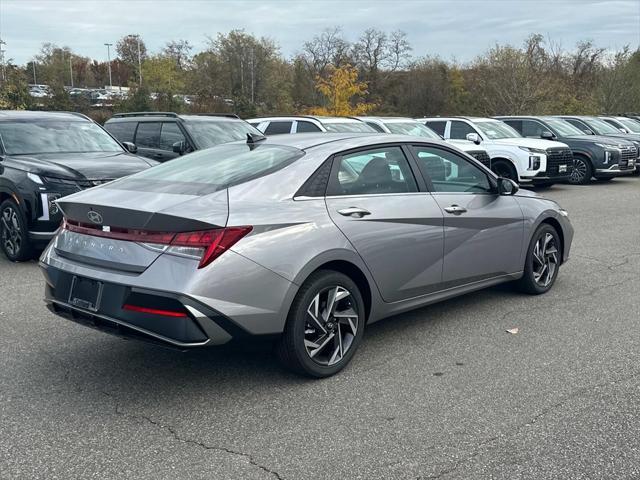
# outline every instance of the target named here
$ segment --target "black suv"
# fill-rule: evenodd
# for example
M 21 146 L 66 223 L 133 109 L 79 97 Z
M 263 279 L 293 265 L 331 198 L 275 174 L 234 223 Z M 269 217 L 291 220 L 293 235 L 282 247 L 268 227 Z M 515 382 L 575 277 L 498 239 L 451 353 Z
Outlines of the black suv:
M 568 145 L 572 149 L 575 165 L 568 182 L 574 184 L 588 184 L 593 176 L 600 180 L 609 180 L 617 176 L 633 173 L 635 169 L 635 162 L 638 156 L 638 150 L 633 142 L 618 138 L 589 135 L 560 118 L 548 116 L 543 117 L 523 116 L 502 116 L 496 117 L 509 125 L 525 137 L 545 139 L 559 141 Z
M 122 142 L 129 142 L 137 146 L 137 154 L 162 162 L 173 159 L 180 155 L 196 150 L 208 148 L 218 144 L 247 139 L 247 134 L 263 136 L 261 132 L 234 114 L 204 114 L 184 115 L 168 112 L 135 112 L 116 114 L 104 124 L 108 131 Z
M 133 155 L 100 126 L 84 115 L 72 113 L 15 111 L 0 111 L 0 247 L 8 259 L 15 261 L 28 260 L 38 247 L 44 247 L 54 234 L 63 218 L 56 201 L 66 195 L 144 170 L 158 163 Z

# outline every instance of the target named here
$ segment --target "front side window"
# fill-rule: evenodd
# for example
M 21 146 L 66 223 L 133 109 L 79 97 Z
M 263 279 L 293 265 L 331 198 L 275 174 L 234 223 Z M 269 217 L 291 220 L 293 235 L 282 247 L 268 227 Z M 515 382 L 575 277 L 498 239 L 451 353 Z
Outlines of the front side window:
M 285 167 L 304 155 L 303 151 L 287 146 L 263 144 L 251 148 L 246 144 L 225 144 L 192 153 L 114 182 L 113 188 L 127 190 L 190 194 L 207 194 L 249 181 L 272 173 Z
M 426 124 L 427 127 L 433 130 L 438 134 L 444 137 L 445 133 L 446 125 L 447 121 L 427 121 Z
M 497 140 L 495 139 L 516 138 L 520 138 L 521 136 L 517 131 L 505 123 L 500 121 L 479 121 L 475 122 L 475 126 L 481 131 L 483 135 L 490 139 Z
M 339 165 L 330 182 L 326 195 L 360 195 L 417 192 L 417 186 L 405 155 L 400 147 L 393 146 L 352 153 L 338 158 Z
M 620 134 L 620 130 L 619 130 L 606 122 L 600 119 L 596 118 L 590 118 L 584 119 L 584 123 L 586 123 L 593 132 L 599 135 Z
M 263 135 L 260 131 L 248 123 L 240 120 L 221 120 L 217 121 L 205 120 L 190 120 L 182 123 L 199 148 L 204 149 L 230 142 L 247 139 L 247 134 L 258 135 Z
M 298 121 L 297 124 L 297 133 L 304 133 L 321 132 L 321 129 L 311 122 L 305 121 Z
M 140 122 L 136 134 L 136 140 L 135 142 L 138 147 L 157 149 L 160 147 L 160 142 L 161 122 Z
M 175 123 L 170 122 L 166 122 L 162 124 L 160 140 L 160 147 L 162 150 L 173 151 L 173 144 L 177 142 L 186 141 L 186 140 L 179 126 Z
M 626 119 L 617 119 L 617 120 L 622 126 L 628 130 L 633 133 L 640 133 L 640 122 L 637 121 L 632 119 L 628 119 L 624 118 Z
M 579 131 L 581 135 L 586 135 L 588 131 L 590 128 L 585 124 L 581 121 L 573 119 L 565 119 L 565 121 Z
M 404 123 L 398 122 L 388 122 L 386 125 L 390 132 L 396 134 L 418 136 L 432 139 L 441 140 L 441 139 L 434 131 L 422 124 L 417 122 L 408 122 Z
M 562 119 L 554 118 L 546 118 L 545 121 L 549 126 L 549 127 L 553 129 L 555 134 L 562 137 L 567 136 L 582 136 L 586 134 L 583 131 L 567 121 Z
M 4 146 L 5 153 L 11 155 L 43 154 L 48 153 L 76 153 L 99 152 L 123 152 L 122 146 L 99 126 L 89 121 L 63 121 L 55 120 L 49 121 L 45 120 L 41 121 L 36 120 L 28 122 L 0 122 L 0 139 Z
M 543 131 L 547 131 L 546 130 L 543 125 L 538 122 L 530 120 L 523 120 L 522 123 L 522 132 L 521 132 L 524 137 L 539 138 L 541 137 Z
M 457 139 L 466 140 L 467 134 L 473 133 L 477 133 L 475 129 L 465 122 L 455 120 L 451 122 L 450 133 L 450 139 Z
M 433 192 L 459 193 L 463 192 L 472 193 L 491 193 L 493 190 L 487 174 L 478 167 L 467 160 L 449 151 L 429 146 L 413 146 L 414 151 L 418 159 L 419 166 L 423 174 L 431 180 Z

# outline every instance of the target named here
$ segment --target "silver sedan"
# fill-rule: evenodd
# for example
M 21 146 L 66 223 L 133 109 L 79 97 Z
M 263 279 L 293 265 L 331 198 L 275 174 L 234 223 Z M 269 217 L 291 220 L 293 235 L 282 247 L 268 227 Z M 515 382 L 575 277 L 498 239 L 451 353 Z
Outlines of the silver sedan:
M 183 349 L 215 345 L 246 336 L 277 337 L 276 354 L 291 370 L 321 378 L 338 372 L 353 358 L 367 324 L 405 311 L 507 281 L 529 294 L 543 294 L 553 287 L 561 265 L 568 259 L 573 233 L 566 211 L 554 202 L 520 189 L 510 180 L 499 178 L 476 160 L 448 143 L 417 137 L 376 134 L 307 134 L 278 136 L 272 139 L 252 135 L 245 141 L 199 151 L 126 178 L 59 199 L 65 222 L 41 258 L 48 307 L 58 315 L 107 332 Z

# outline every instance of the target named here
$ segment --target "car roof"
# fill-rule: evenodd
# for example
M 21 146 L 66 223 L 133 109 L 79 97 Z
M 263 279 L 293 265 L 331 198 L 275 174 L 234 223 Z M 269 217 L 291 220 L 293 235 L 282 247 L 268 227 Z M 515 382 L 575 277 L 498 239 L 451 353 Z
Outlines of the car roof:
M 21 110 L 20 111 L 14 110 L 0 110 L 0 121 L 23 121 L 48 120 L 55 120 L 76 121 L 80 122 L 85 121 L 92 121 L 90 118 L 82 114 L 74 112 L 50 112 Z
M 305 120 L 314 120 L 321 123 L 359 123 L 362 121 L 353 117 L 342 117 L 324 116 L 302 115 L 288 115 L 284 116 L 256 117 L 247 119 L 248 122 L 277 121 L 286 120 L 284 121 Z
M 382 122 L 383 123 L 391 123 L 418 122 L 414 119 L 410 117 L 404 117 L 382 116 L 357 116 L 356 119 L 363 121 L 369 120 Z
M 229 113 L 214 113 L 192 114 L 179 114 L 172 112 L 125 112 L 115 114 L 106 122 L 118 121 L 116 122 L 138 121 L 167 121 L 173 119 L 190 122 L 195 121 L 218 121 L 222 122 L 231 121 L 242 121 L 237 115 Z
M 429 117 L 415 118 L 415 120 L 420 121 L 428 120 L 432 121 L 436 121 L 441 120 L 439 121 L 460 120 L 465 120 L 473 122 L 476 121 L 499 121 L 498 119 L 489 117 L 462 116 L 451 116 L 447 117 Z

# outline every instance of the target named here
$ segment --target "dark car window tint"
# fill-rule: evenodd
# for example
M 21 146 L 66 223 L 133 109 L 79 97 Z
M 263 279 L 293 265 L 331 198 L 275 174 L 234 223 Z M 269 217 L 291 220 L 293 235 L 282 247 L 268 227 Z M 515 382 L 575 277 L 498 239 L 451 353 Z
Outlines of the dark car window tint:
M 135 143 L 138 147 L 147 148 L 159 148 L 160 144 L 160 139 L 161 123 L 157 122 L 141 122 L 138 126 Z
M 287 122 L 271 121 L 265 130 L 265 135 L 286 134 L 290 133 L 293 122 L 289 121 Z
M 514 129 L 523 136 L 522 120 L 521 120 L 502 119 L 502 121 Z
M 522 125 L 522 129 L 521 134 L 525 137 L 540 138 L 543 131 L 548 131 L 543 126 L 543 125 L 538 122 L 530 120 L 523 120 Z
M 585 132 L 590 129 L 589 127 L 580 121 L 572 119 L 564 119 L 564 120 L 580 130 L 581 132 Z
M 455 121 L 455 120 L 451 122 L 450 137 L 452 139 L 459 139 L 466 140 L 467 134 L 472 133 L 478 133 L 471 126 L 464 122 L 460 121 Z
M 432 182 L 434 192 L 465 192 L 486 193 L 492 190 L 487 174 L 481 169 L 464 158 L 451 152 L 433 147 L 423 146 L 414 146 L 420 169 Z
M 328 195 L 356 195 L 417 192 L 417 186 L 407 160 L 400 147 L 385 147 L 355 153 L 343 156 L 339 160 L 339 165 L 336 173 L 337 177 L 331 179 Z
M 427 120 L 426 125 L 437 133 L 442 136 L 444 136 L 445 132 L 446 125 L 447 121 L 428 121 Z
M 108 131 L 114 136 L 121 142 L 134 142 L 134 136 L 135 128 L 137 124 L 136 122 L 113 122 L 111 123 L 106 123 L 104 128 Z
M 173 151 L 173 144 L 181 141 L 185 141 L 185 138 L 179 126 L 175 123 L 164 122 L 162 125 L 160 140 L 160 148 L 164 150 Z
M 297 133 L 321 132 L 321 129 L 314 124 L 310 122 L 304 121 L 298 121 L 297 126 Z

